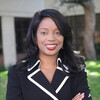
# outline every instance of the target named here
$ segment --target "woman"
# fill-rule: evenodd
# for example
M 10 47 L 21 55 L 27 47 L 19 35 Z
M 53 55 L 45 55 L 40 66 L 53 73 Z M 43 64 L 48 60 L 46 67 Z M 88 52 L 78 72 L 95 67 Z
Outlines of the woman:
M 52 9 L 45 9 L 43 10 L 35 13 L 34 17 L 33 17 L 28 31 L 27 40 L 27 46 L 26 51 L 27 49 L 27 55 L 22 59 L 14 66 L 9 69 L 8 78 L 7 93 L 7 97 L 6 95 L 7 100 L 91 100 L 91 98 L 90 91 L 88 86 L 86 73 L 85 70 L 85 66 L 83 58 L 80 57 L 75 54 L 74 53 L 72 49 L 72 36 L 71 29 L 67 23 L 66 20 L 62 14 L 56 10 Z

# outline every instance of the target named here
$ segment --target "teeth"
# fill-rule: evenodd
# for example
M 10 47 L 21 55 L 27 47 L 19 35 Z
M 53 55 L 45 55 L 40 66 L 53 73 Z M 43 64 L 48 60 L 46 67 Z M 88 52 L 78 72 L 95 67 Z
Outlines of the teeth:
M 47 47 L 55 47 L 57 45 L 47 45 Z

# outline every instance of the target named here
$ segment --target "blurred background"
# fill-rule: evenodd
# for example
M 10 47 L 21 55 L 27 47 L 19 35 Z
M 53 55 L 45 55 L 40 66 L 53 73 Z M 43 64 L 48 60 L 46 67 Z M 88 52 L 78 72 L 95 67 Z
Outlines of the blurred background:
M 86 61 L 88 75 L 88 79 L 91 89 L 93 97 L 93 100 L 100 100 L 100 95 L 99 97 L 100 91 L 100 84 L 99 86 L 100 78 L 100 0 L 0 0 L 0 100 L 5 100 L 6 89 L 7 79 L 7 75 L 8 71 L 7 70 L 11 65 L 15 64 L 18 59 L 22 58 L 25 54 L 25 44 L 28 28 L 31 20 L 35 12 L 46 8 L 53 8 L 58 10 L 65 16 L 66 20 L 71 27 L 72 28 L 73 38 L 73 50 L 77 53 L 81 52 L 80 53 L 80 55 L 84 56 Z

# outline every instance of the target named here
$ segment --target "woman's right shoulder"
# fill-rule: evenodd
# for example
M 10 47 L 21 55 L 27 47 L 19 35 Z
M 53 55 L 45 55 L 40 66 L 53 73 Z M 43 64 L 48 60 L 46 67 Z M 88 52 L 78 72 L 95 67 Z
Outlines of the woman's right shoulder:
M 10 66 L 8 70 L 10 72 L 20 72 L 21 70 L 21 65 L 20 67 L 16 64 L 11 66 Z
M 12 65 L 14 66 L 9 67 L 8 72 L 8 76 L 11 77 L 16 77 L 21 78 L 21 77 L 26 75 L 27 73 L 28 72 L 21 69 L 16 65 Z
M 8 73 L 12 73 L 18 71 L 17 66 L 18 65 L 13 65 L 8 68 Z
M 9 67 L 9 70 L 19 71 L 23 71 L 22 72 L 27 70 L 27 66 L 28 66 L 26 62 L 20 62 L 16 63 L 16 64 Z

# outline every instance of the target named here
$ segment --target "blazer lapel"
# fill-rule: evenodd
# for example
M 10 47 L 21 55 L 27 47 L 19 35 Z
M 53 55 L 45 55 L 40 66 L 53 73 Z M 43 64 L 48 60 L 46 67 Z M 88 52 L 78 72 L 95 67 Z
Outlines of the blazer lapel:
M 64 74 L 62 68 L 61 67 L 57 67 L 56 71 L 53 78 L 52 83 L 51 83 L 55 90 L 56 94 L 59 92 L 67 81 L 69 77 L 69 76 Z
M 54 100 L 59 100 L 57 96 L 57 95 L 60 91 L 69 78 L 69 76 L 64 74 L 63 69 L 60 67 L 59 66 L 62 62 L 60 58 L 57 59 L 57 64 L 58 66 L 56 70 L 51 83 L 49 82 L 45 76 L 41 71 L 39 67 L 37 69 L 27 76 L 28 80 L 38 87 L 39 88 L 45 93 L 49 96 Z M 35 66 L 40 66 L 40 60 L 36 60 L 38 61 L 30 68 L 28 68 L 28 71 L 30 71 L 34 69 L 35 68 L 37 67 Z M 63 64 L 64 69 L 67 74 L 69 74 L 68 67 Z
M 39 88 L 45 93 L 49 96 L 54 100 L 59 100 L 57 97 L 57 95 L 55 91 L 49 82 L 39 68 L 27 76 L 27 77 L 29 80 L 30 81 Z

